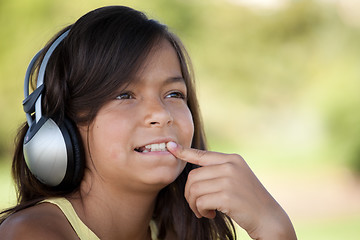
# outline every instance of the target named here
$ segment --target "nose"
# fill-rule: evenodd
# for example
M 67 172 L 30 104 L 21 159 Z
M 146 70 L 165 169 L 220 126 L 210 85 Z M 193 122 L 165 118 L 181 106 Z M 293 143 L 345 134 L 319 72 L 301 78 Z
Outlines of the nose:
M 148 101 L 145 105 L 145 125 L 148 127 L 160 127 L 169 126 L 173 123 L 173 119 L 172 115 L 163 102 L 159 100 L 155 100 L 151 101 Z

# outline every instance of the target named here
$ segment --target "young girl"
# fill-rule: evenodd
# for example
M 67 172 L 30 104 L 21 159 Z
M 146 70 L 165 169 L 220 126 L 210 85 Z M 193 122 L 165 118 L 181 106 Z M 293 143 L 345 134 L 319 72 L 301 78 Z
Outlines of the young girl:
M 36 90 L 23 103 L 28 119 L 19 132 L 13 162 L 13 174 L 18 192 L 18 205 L 2 213 L 0 232 L 1 239 L 199 239 L 236 239 L 233 222 L 244 228 L 253 239 L 296 239 L 294 229 L 287 215 L 261 184 L 241 156 L 206 151 L 206 145 L 188 57 L 179 39 L 163 25 L 128 7 L 114 6 L 97 9 L 84 15 L 74 24 L 63 29 L 31 62 L 25 84 L 25 95 L 28 96 L 28 81 L 32 75 L 37 76 Z

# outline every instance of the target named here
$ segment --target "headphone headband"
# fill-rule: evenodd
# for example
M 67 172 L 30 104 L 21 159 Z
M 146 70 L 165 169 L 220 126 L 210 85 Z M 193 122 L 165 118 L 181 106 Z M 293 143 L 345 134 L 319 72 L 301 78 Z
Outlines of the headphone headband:
M 39 57 L 43 49 L 38 52 L 32 59 L 27 69 L 25 77 L 24 86 L 24 96 L 23 107 L 26 114 L 27 122 L 30 127 L 33 123 L 33 119 L 32 121 L 31 113 L 35 112 L 35 122 L 37 122 L 42 118 L 41 100 L 43 89 L 43 85 L 45 72 L 47 64 L 52 54 L 56 48 L 60 43 L 68 34 L 70 30 L 67 30 L 56 39 L 49 48 L 44 57 L 39 69 L 37 81 L 37 88 L 29 96 L 29 86 L 31 71 L 35 63 Z

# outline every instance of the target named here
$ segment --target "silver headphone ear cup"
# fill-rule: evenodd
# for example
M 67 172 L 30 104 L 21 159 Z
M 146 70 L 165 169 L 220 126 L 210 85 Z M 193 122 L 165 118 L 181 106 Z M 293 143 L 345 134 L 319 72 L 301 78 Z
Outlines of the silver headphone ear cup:
M 53 187 L 57 187 L 64 190 L 70 190 L 76 188 L 80 183 L 83 177 L 84 167 L 83 147 L 76 126 L 69 120 L 65 118 L 61 125 L 57 125 L 53 119 L 49 118 L 48 119 L 42 118 L 33 128 L 29 129 L 25 137 L 24 148 L 23 146 L 25 160 L 28 167 L 35 177 L 44 184 Z
M 66 144 L 61 131 L 57 124 L 50 118 L 43 118 L 42 121 L 34 125 L 38 130 L 30 128 L 26 134 L 23 148 L 25 161 L 30 170 L 39 181 L 49 186 L 58 186 L 63 180 L 67 170 L 68 160 Z M 35 131 L 35 133 L 31 132 Z

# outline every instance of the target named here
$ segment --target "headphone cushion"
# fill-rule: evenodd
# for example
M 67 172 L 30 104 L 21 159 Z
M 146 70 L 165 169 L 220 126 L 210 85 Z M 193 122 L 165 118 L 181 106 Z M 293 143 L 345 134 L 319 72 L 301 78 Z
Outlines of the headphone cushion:
M 83 177 L 84 167 L 85 163 L 84 158 L 83 146 L 79 132 L 75 124 L 69 119 L 65 117 L 63 123 L 60 128 L 63 133 L 67 148 L 68 154 L 68 164 L 66 173 L 64 179 L 61 184 L 66 189 L 72 188 L 76 188 L 80 183 Z

